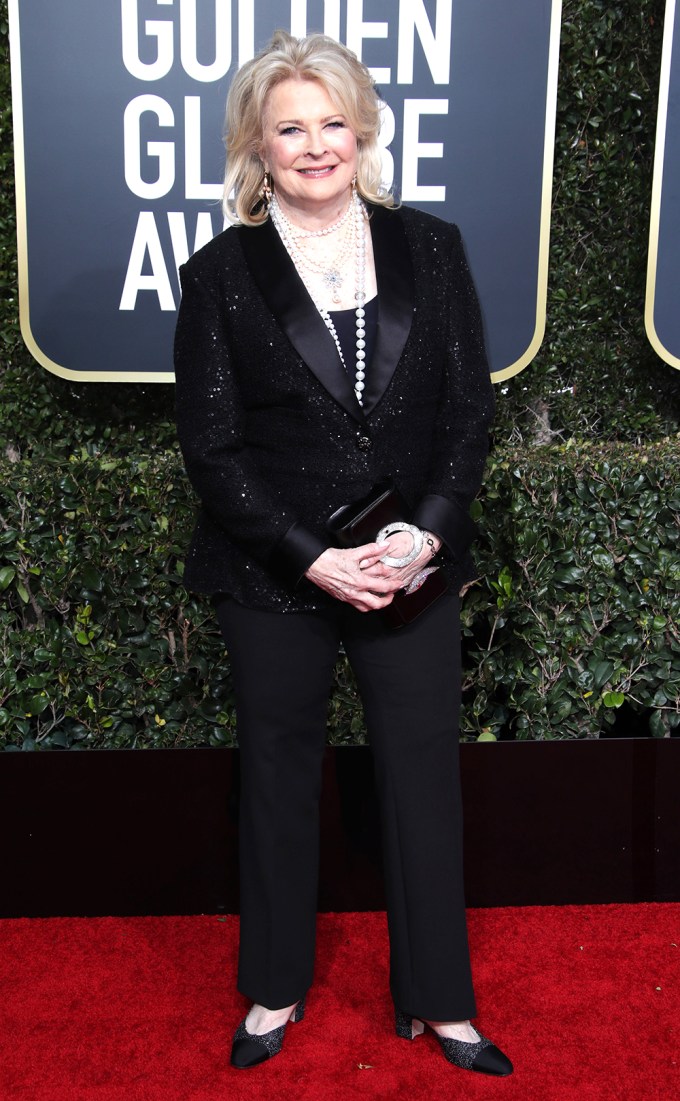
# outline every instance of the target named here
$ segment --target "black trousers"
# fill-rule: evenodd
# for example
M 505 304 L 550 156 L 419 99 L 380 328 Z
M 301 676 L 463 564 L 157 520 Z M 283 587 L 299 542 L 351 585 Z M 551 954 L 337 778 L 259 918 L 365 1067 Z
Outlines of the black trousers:
M 374 762 L 380 802 L 390 945 L 390 987 L 395 1004 L 405 1012 L 433 1020 L 459 1020 L 475 1016 L 462 883 L 462 833 L 458 737 L 461 676 L 459 606 L 456 594 L 446 594 L 409 626 L 393 631 L 384 625 L 379 613 L 361 613 L 341 602 L 332 612 L 284 614 L 243 607 L 227 596 L 214 601 L 234 674 L 241 765 L 240 856 L 241 914 L 238 988 L 245 996 L 273 1010 L 300 999 L 312 983 L 318 875 L 319 800 L 329 692 L 340 641 L 344 644 L 360 689 Z

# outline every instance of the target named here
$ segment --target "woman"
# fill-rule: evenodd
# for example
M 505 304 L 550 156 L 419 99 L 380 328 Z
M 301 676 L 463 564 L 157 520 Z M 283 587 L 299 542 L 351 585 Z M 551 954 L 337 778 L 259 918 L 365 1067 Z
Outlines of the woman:
M 471 576 L 469 506 L 480 485 L 493 403 L 478 310 L 457 229 L 430 216 L 397 205 L 380 187 L 379 102 L 370 74 L 346 48 L 319 34 L 299 41 L 278 31 L 267 48 L 237 73 L 228 97 L 225 210 L 236 225 L 194 255 L 181 270 L 183 294 L 176 336 L 177 420 L 186 469 L 203 504 L 186 565 L 186 584 L 213 597 L 234 673 L 242 778 L 240 822 L 241 929 L 238 986 L 254 1005 L 234 1036 L 232 1064 L 250 1068 L 280 1051 L 287 1021 L 301 1019 L 313 969 L 318 851 L 318 804 L 328 696 L 339 645 L 343 642 L 362 695 L 381 803 L 391 962 L 391 986 L 399 1035 L 412 1039 L 429 1026 L 452 1064 L 493 1074 L 510 1074 L 510 1061 L 469 1024 L 474 1011 L 462 889 L 460 804 L 457 735 L 460 683 L 458 588 Z M 393 478 L 411 510 L 412 529 L 347 550 L 337 547 L 325 524 L 334 509 L 360 499 L 385 477 Z M 450 589 L 409 625 L 393 632 L 382 615 L 400 590 L 418 587 L 435 553 Z

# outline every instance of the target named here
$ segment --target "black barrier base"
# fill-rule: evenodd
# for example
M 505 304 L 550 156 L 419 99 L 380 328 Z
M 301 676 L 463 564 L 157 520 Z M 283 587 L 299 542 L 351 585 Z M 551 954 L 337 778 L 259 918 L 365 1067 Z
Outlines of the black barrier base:
M 0 753 L 0 916 L 75 916 L 237 912 L 237 855 L 238 751 L 201 749 L 196 750 Z M 680 901 L 680 815 L 676 812 L 680 779 L 680 740 L 625 739 L 602 741 L 463 745 L 461 750 L 466 821 L 466 891 L 469 906 L 666 901 Z M 319 908 L 325 910 L 384 909 L 380 871 L 379 830 L 370 754 L 366 748 L 328 749 L 325 760 Z

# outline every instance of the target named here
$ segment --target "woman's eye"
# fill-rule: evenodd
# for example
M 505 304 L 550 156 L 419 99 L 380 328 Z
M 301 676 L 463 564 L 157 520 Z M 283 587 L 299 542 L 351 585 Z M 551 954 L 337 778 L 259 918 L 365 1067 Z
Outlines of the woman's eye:
M 341 121 L 337 120 L 329 123 L 328 126 L 332 128 L 338 128 L 336 129 L 344 128 L 345 124 Z
M 299 128 L 295 126 L 286 127 L 279 132 L 282 135 L 288 135 L 293 134 L 299 132 Z

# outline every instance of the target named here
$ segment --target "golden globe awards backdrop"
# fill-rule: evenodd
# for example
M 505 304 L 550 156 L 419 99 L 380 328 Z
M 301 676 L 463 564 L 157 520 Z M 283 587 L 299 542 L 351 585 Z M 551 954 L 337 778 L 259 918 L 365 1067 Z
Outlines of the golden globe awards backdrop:
M 385 105 L 381 135 L 385 179 L 406 202 L 460 225 L 482 304 L 493 377 L 497 382 L 520 371 L 534 356 L 543 338 L 560 11 L 557 0 L 261 0 L 9 0 L 15 128 L 21 325 L 26 344 L 42 366 L 69 379 L 105 381 L 172 381 L 171 347 L 179 290 L 177 267 L 224 226 L 219 205 L 223 167 L 222 125 L 225 96 L 234 70 L 264 45 L 278 26 L 299 36 L 318 29 L 346 43 L 371 68 Z
M 676 368 L 680 368 L 680 19 L 676 18 L 676 0 L 667 0 L 665 17 L 651 209 L 645 321 L 648 338 L 660 357 Z

